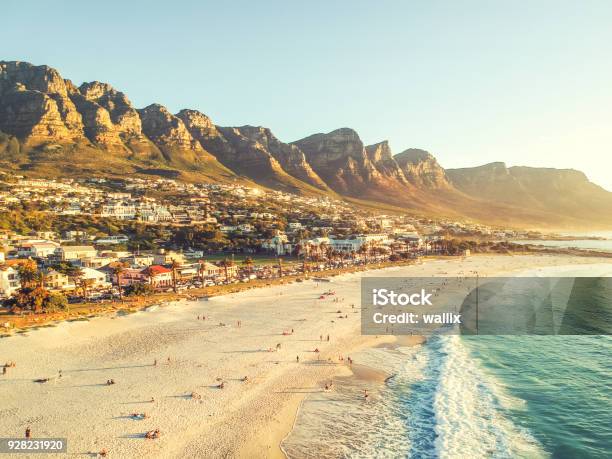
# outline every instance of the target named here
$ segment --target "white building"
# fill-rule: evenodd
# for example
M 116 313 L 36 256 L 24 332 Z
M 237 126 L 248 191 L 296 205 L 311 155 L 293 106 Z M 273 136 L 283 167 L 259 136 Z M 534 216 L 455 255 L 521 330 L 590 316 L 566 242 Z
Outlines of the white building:
M 85 258 L 92 258 L 97 256 L 97 250 L 92 246 L 63 246 L 55 249 L 55 254 L 60 260 L 64 261 L 79 260 Z
M 108 217 L 115 218 L 123 220 L 134 219 L 136 215 L 136 208 L 133 204 L 129 204 L 121 201 L 103 205 L 101 213 L 101 217 Z
M 0 266 L 0 298 L 7 298 L 11 296 L 18 290 L 21 288 L 18 271 L 12 267 L 8 266 Z
M 108 282 L 106 274 L 93 268 L 83 267 L 81 269 L 83 273 L 82 280 L 86 281 L 90 281 L 90 288 L 98 289 L 101 288 L 109 288 L 113 285 Z
M 126 236 L 124 235 L 118 235 L 114 236 L 109 236 L 97 239 L 96 239 L 95 243 L 98 244 L 106 244 L 111 245 L 127 243 L 130 239 Z
M 269 250 L 273 252 L 277 255 L 291 254 L 293 247 L 288 241 L 286 234 L 281 233 L 266 241 L 262 245 L 263 248 Z

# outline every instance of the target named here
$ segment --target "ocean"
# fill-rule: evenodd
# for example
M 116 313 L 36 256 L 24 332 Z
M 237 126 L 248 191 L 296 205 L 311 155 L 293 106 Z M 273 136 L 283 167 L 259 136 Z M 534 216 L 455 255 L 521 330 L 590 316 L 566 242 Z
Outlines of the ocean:
M 549 247 L 572 248 L 576 248 L 588 250 L 592 250 L 612 253 L 612 232 L 594 232 L 590 233 L 586 233 L 582 236 L 591 236 L 605 238 L 600 240 L 580 239 L 581 234 L 568 234 L 571 236 L 576 236 L 576 239 L 559 241 L 551 240 L 515 240 L 511 242 L 522 244 L 528 244 L 543 245 Z
M 293 458 L 325 457 L 386 458 L 610 458 L 612 454 L 612 336 L 432 336 L 423 346 L 368 349 L 356 356 L 357 362 L 383 370 L 392 376 L 383 383 L 347 378 L 340 381 L 332 393 L 313 393 L 302 403 L 293 432 L 282 443 L 287 455 Z M 610 265 L 593 265 L 587 268 L 556 268 L 538 275 L 611 275 Z M 369 391 L 368 401 L 363 398 L 364 388 Z

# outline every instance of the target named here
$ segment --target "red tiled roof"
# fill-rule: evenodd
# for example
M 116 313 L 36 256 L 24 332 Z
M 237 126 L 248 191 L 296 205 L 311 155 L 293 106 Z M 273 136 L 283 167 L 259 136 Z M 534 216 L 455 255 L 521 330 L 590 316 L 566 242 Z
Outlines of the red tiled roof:
M 152 265 L 145 269 L 146 273 L 152 276 L 153 276 L 166 273 L 170 273 L 173 271 L 172 270 L 159 265 Z

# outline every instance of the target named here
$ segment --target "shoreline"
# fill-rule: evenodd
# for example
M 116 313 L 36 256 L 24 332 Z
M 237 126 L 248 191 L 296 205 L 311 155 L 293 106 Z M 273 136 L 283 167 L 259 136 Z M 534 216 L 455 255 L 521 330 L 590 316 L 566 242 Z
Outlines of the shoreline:
M 69 436 L 70 453 L 94 453 L 105 447 L 112 456 L 127 457 L 284 457 L 280 443 L 291 433 L 303 399 L 312 393 L 322 392 L 324 381 L 353 374 L 341 360 L 365 348 L 402 346 L 401 340 L 420 340 L 416 337 L 364 336 L 360 334 L 360 313 L 350 304 L 359 304 L 359 282 L 363 272 L 340 274 L 329 283 L 304 282 L 251 289 L 212 298 L 208 301 L 172 301 L 163 307 L 121 316 L 100 316 L 90 321 L 67 322 L 29 334 L 0 340 L 0 356 L 18 363 L 6 376 L 0 376 L 0 397 L 7 401 L 0 418 L 0 431 L 20 438 L 26 425 L 32 425 L 33 438 Z M 488 275 L 545 266 L 610 263 L 610 259 L 522 255 L 514 256 L 480 255 L 466 258 L 443 258 L 420 264 L 367 271 L 368 276 L 402 275 L 415 277 L 440 275 L 443 271 L 453 275 L 475 269 Z M 143 440 L 143 431 L 159 428 L 163 434 L 156 440 Z M 64 376 L 42 384 L 32 382 L 37 378 L 54 376 L 61 367 Z M 149 415 L 146 420 L 133 420 L 130 412 L 142 410 Z M 337 294 L 320 300 L 320 292 L 332 288 Z M 112 377 L 118 383 L 110 388 L 103 383 Z M 220 380 L 227 382 L 224 390 L 216 388 Z M 347 318 L 340 319 L 336 310 L 347 312 Z M 278 343 L 282 345 L 276 353 L 270 350 Z M 199 394 L 201 399 L 191 397 L 192 392 Z M 246 374 L 250 382 L 240 381 Z M 197 318 L 206 314 L 206 321 Z
M 14 314 L 0 308 L 0 339 L 12 336 L 17 333 L 25 333 L 29 330 L 55 326 L 64 322 L 80 321 L 115 314 L 130 314 L 152 307 L 163 307 L 167 304 L 182 300 L 197 301 L 202 298 L 229 295 L 245 291 L 320 279 L 332 278 L 345 274 L 360 273 L 398 267 L 406 267 L 438 260 L 454 261 L 464 259 L 462 256 L 452 256 L 433 255 L 422 257 L 417 261 L 413 260 L 373 263 L 369 265 L 352 266 L 269 279 L 257 279 L 249 282 L 200 288 L 174 293 L 173 292 L 157 293 L 147 296 L 124 297 L 122 301 L 114 300 L 97 303 L 81 303 L 69 308 L 65 311 Z M 481 257 L 552 256 L 583 258 L 612 258 L 612 253 L 583 249 L 547 248 L 542 250 L 534 250 L 504 253 L 473 253 L 470 258 Z

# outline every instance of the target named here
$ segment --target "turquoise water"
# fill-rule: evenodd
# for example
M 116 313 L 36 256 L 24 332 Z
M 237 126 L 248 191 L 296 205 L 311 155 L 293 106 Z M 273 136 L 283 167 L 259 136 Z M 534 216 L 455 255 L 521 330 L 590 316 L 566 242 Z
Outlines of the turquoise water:
M 412 458 L 612 458 L 612 336 L 431 336 L 423 347 L 367 350 L 357 357 L 359 362 L 382 369 L 393 376 L 381 386 L 357 381 L 339 385 L 334 393 L 314 395 L 305 401 L 293 432 L 284 443 L 289 457 Z M 611 265 L 591 265 L 583 267 L 559 267 L 543 271 L 537 269 L 538 275 L 610 275 Z M 365 404 L 361 395 L 365 386 L 371 393 L 370 400 Z
M 530 434 L 538 441 L 546 455 L 556 458 L 608 458 L 612 456 L 612 338 L 605 336 L 525 336 L 519 337 L 471 337 L 462 339 L 462 343 L 469 351 L 471 356 L 479 361 L 485 372 L 501 384 L 505 392 L 521 401 L 520 407 L 499 407 L 500 414 Z

